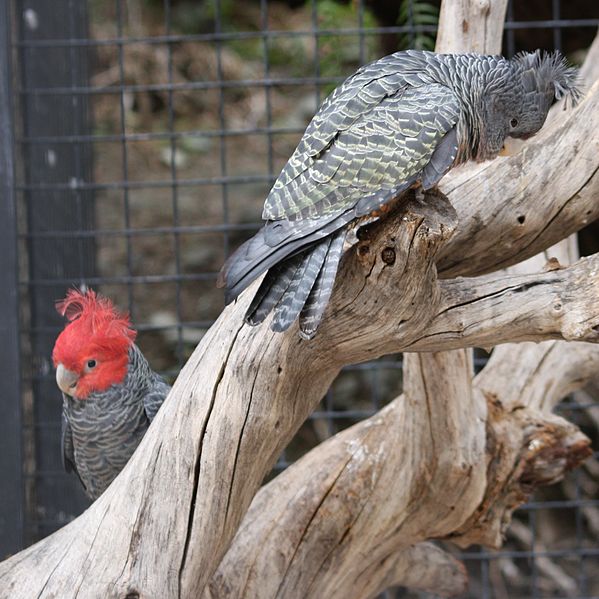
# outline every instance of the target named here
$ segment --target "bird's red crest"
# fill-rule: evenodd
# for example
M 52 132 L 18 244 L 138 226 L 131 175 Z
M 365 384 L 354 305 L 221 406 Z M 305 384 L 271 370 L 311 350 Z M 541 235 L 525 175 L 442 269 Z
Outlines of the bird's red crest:
M 63 300 L 57 301 L 56 306 L 58 312 L 71 322 L 78 321 L 76 328 L 80 331 L 85 329 L 92 335 L 115 339 L 121 338 L 127 340 L 129 345 L 135 340 L 136 332 L 132 327 L 128 314 L 119 312 L 110 299 L 98 295 L 91 289 L 83 293 L 76 289 L 70 289 Z M 65 331 L 69 328 L 68 324 Z
M 85 292 L 73 289 L 68 291 L 66 297 L 56 303 L 56 308 L 69 322 L 56 341 L 52 356 L 55 367 L 61 364 L 67 369 L 80 375 L 78 387 L 78 396 L 85 397 L 92 391 L 101 391 L 122 381 L 127 371 L 128 352 L 136 337 L 136 331 L 132 329 L 129 317 L 126 313 L 120 313 L 109 299 L 98 295 L 92 289 Z M 86 371 L 86 363 L 90 360 L 98 361 L 98 365 L 92 373 Z

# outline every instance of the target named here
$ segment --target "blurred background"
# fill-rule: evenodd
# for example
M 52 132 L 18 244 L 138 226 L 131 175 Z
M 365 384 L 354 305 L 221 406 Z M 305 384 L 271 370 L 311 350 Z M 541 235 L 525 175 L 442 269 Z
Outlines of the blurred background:
M 130 313 L 139 334 L 138 343 L 153 367 L 172 380 L 223 307 L 223 292 L 215 287 L 216 274 L 227 255 L 259 227 L 263 200 L 322 99 L 361 64 L 404 48 L 433 49 L 440 1 L 399 0 L 0 0 L 0 176 L 4 199 L 0 207 L 0 377 L 0 558 L 13 553 L 58 529 L 88 506 L 75 477 L 62 472 L 60 442 L 60 399 L 50 358 L 54 340 L 64 324 L 53 307 L 69 287 L 85 285 L 100 291 Z M 498 598 L 537 597 L 599 597 L 599 456 L 598 452 L 561 484 L 542 490 L 517 513 L 503 551 L 489 552 L 476 547 L 462 554 L 472 575 L 468 597 Z M 378 361 L 346 368 L 282 456 L 273 474 L 335 432 L 373 413 L 401 392 L 401 356 L 390 356 Z M 598 0 L 511 0 L 502 50 L 507 55 L 537 48 L 562 50 L 573 63 L 581 63 L 599 25 Z M 599 446 L 599 391 L 591 386 L 561 404 L 560 413 L 577 424 Z M 599 227 L 595 223 L 579 234 L 583 255 L 599 251 Z M 387 597 L 421 597 L 399 589 Z M 484 365 L 484 352 L 479 353 L 476 366 Z

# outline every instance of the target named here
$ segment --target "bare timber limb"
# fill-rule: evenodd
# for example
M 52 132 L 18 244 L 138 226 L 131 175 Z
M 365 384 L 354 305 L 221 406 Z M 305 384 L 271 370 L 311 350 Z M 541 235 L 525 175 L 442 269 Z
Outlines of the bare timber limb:
M 483 54 L 499 54 L 501 50 L 501 44 L 507 4 L 507 0 L 459 0 L 451 2 L 442 2 L 435 51 L 442 53 L 452 52 L 457 53 L 475 52 Z
M 384 494 L 385 485 L 372 483 L 374 472 L 388 467 L 402 481 L 399 462 L 406 457 L 404 445 L 414 446 L 410 438 L 412 419 L 399 420 L 394 411 L 405 407 L 407 397 L 402 396 L 390 407 L 318 448 L 259 492 L 230 549 L 206 593 L 207 597 L 236 597 L 243 587 L 243 597 L 293 597 L 298 588 L 297 577 L 302 575 L 316 595 L 323 591 L 334 597 L 368 597 L 393 584 L 416 588 L 419 571 L 415 578 L 404 572 L 393 581 L 385 578 L 383 565 L 391 558 L 381 558 L 380 543 L 386 523 L 401 523 L 406 516 L 400 500 L 396 500 L 396 486 L 391 486 Z M 483 373 L 477 377 L 474 392 L 483 406 L 489 401 L 486 456 L 479 456 L 488 468 L 484 498 L 462 528 L 448 534 L 463 545 L 476 541 L 498 546 L 513 508 L 523 501 L 535 485 L 554 481 L 588 454 L 588 440 L 566 421 L 546 414 L 560 398 L 589 379 L 599 365 L 599 350 L 594 345 L 551 341 L 498 347 Z M 452 352 L 408 359 L 407 374 L 441 386 L 451 402 L 451 385 L 445 390 L 443 383 L 470 371 L 465 358 L 458 362 Z M 498 323 L 493 317 L 510 315 L 513 302 L 519 303 L 522 289 L 515 278 L 507 293 L 489 294 L 488 321 L 475 309 L 469 323 L 461 322 L 460 331 L 485 321 L 494 332 L 511 322 Z M 529 316 L 540 323 L 548 316 L 552 319 L 562 312 L 569 315 L 571 306 L 564 307 L 551 291 L 544 306 L 532 307 L 527 298 L 522 301 L 530 307 Z M 575 260 L 575 245 L 566 241 L 536 261 L 534 270 L 540 271 L 547 261 L 555 268 L 556 256 L 565 265 Z M 451 460 L 452 442 L 468 444 L 480 434 L 480 422 L 445 443 L 446 430 L 438 438 Z M 424 514 L 431 508 L 424 500 L 414 516 L 422 526 L 421 539 L 439 532 L 427 529 Z M 419 465 L 427 484 L 432 469 L 425 461 L 412 459 L 412 467 Z M 429 403 L 427 391 L 421 388 L 420 401 L 435 415 L 440 407 Z M 438 584 L 427 589 L 443 596 L 453 593 Z M 331 495 L 343 505 L 336 510 L 328 509 Z M 363 517 L 370 522 L 357 533 L 356 519 Z M 536 284 L 528 280 L 524 286 L 549 283 L 539 274 Z M 375 573 L 379 575 L 380 585 L 369 586 Z M 447 427 L 455 431 L 454 420 L 447 418 Z M 407 535 L 399 546 L 415 541 Z M 491 286 L 498 283 L 497 277 L 487 279 Z M 399 438 L 397 427 L 408 432 Z M 436 48 L 441 52 L 453 49 L 449 47 Z M 352 473 L 354 484 L 346 480 Z M 590 312 L 598 310 L 594 302 Z M 442 448 L 435 455 L 444 456 Z M 409 496 L 409 489 L 401 488 Z
M 466 382 L 472 369 L 465 354 L 450 352 L 408 357 L 407 373 L 421 383 L 407 382 L 407 392 L 385 410 L 317 448 L 259 492 L 205 596 L 215 598 L 239 596 L 241 581 L 244 597 L 292 597 L 307 579 L 312 593 L 343 597 L 367 597 L 376 572 L 381 580 L 380 592 L 387 582 L 382 565 L 406 546 L 423 538 L 444 537 L 465 546 L 475 541 L 498 548 L 513 509 L 525 500 L 536 485 L 554 482 L 588 455 L 588 441 L 573 425 L 548 413 L 564 395 L 584 385 L 599 368 L 599 347 L 591 344 L 548 341 L 498 347 L 484 370 L 475 378 L 474 399 Z M 479 501 L 470 501 L 471 516 L 449 533 L 452 525 L 461 520 L 460 514 L 443 530 L 427 521 L 427 514 L 441 518 L 441 510 L 427 502 L 420 489 L 424 484 L 434 500 L 450 501 L 457 483 L 443 478 L 435 485 L 431 480 L 436 470 L 452 478 L 477 476 L 487 486 Z M 393 546 L 381 546 L 381 540 L 394 524 L 404 533 Z M 567 243 L 548 252 L 566 262 L 576 254 Z M 478 446 L 476 455 L 465 460 L 454 452 L 455 445 Z M 453 402 L 464 407 L 463 415 L 471 418 L 460 427 L 460 418 L 450 415 Z M 443 423 L 440 427 L 417 420 L 414 410 Z M 401 523 L 409 517 L 420 534 L 412 537 Z M 413 579 L 404 575 L 393 582 L 413 587 Z M 476 313 L 472 321 L 486 320 L 492 328 L 493 318 Z M 452 470 L 452 463 L 471 464 L 463 472 Z M 415 508 L 401 502 L 405 495 L 418 504 Z M 329 497 L 335 497 L 342 507 L 331 508 Z M 490 409 L 477 415 L 474 410 L 487 404 Z M 383 470 L 391 473 L 384 482 L 378 477 Z M 437 446 L 427 454 L 426 441 Z M 430 592 L 452 594 L 440 587 Z M 431 399 L 431 393 L 441 396 L 443 401 Z M 418 491 L 412 493 L 409 484 L 417 485 Z M 542 267 L 545 257 L 533 266 Z M 535 307 L 528 316 L 535 320 Z M 510 302 L 503 306 L 511 314 Z M 482 452 L 481 434 L 485 440 Z
M 599 181 L 599 89 L 596 84 L 576 111 L 540 143 L 527 145 L 520 154 L 482 166 L 473 174 L 452 178 L 445 187 L 457 214 L 442 196 L 429 194 L 425 205 L 411 199 L 370 230 L 369 237 L 345 258 L 332 301 L 318 336 L 309 343 L 298 338 L 296 328 L 285 334 L 274 334 L 265 326 L 253 330 L 241 323 L 251 292 L 225 310 L 197 347 L 135 455 L 107 492 L 75 521 L 39 543 L 0 564 L 0 598 L 186 598 L 200 596 L 221 561 L 263 477 L 344 364 L 370 359 L 388 352 L 416 348 L 453 294 L 493 302 L 471 288 L 475 281 L 438 282 L 436 262 L 444 277 L 490 272 L 542 250 L 599 215 L 597 196 Z M 433 529 L 438 536 L 457 532 L 464 543 L 480 521 L 473 521 L 469 529 L 458 528 L 473 515 L 468 509 L 483 504 L 499 518 L 523 492 L 522 485 L 559 476 L 543 458 L 558 455 L 574 456 L 563 460 L 564 468 L 584 455 L 585 440 L 564 421 L 537 422 L 533 413 L 520 436 L 506 438 L 517 448 L 529 447 L 529 452 L 509 452 L 498 474 L 513 482 L 508 499 L 495 497 L 499 489 L 489 489 L 481 475 L 458 481 L 470 498 L 463 505 L 451 501 L 451 495 L 431 497 L 426 487 L 457 473 L 460 460 L 444 474 L 434 458 L 423 475 L 416 461 L 410 479 L 391 481 L 412 491 L 397 498 L 415 511 L 426 500 L 444 513 Z M 596 316 L 591 298 L 576 298 L 566 288 L 586 273 L 593 282 L 594 257 L 551 276 L 561 297 L 584 312 L 566 317 L 543 316 L 545 329 L 541 331 L 528 319 L 502 341 L 529 338 L 573 338 L 571 321 L 582 328 L 579 337 L 595 341 L 592 332 Z M 399 531 L 393 514 L 385 513 L 389 526 L 378 541 L 389 557 L 407 548 L 407 538 L 428 538 L 404 509 Z M 418 419 L 442 435 L 443 426 L 414 403 L 413 413 L 397 404 L 386 412 L 396 419 L 394 452 L 398 446 L 416 458 L 415 449 L 398 437 L 408 419 Z M 389 476 L 384 463 L 351 462 L 363 455 L 343 448 L 336 463 L 340 474 L 353 463 L 359 472 L 366 467 L 365 492 L 378 492 L 371 480 Z M 467 346 L 485 338 L 483 325 L 450 338 L 440 339 L 436 350 Z M 451 448 L 478 474 L 485 459 L 477 440 L 473 446 Z M 376 591 L 375 574 L 367 569 L 355 585 L 368 593 Z M 373 430 L 387 427 L 382 419 L 361 432 L 365 442 L 377 443 Z M 485 404 L 474 400 L 470 414 L 452 413 L 455 419 L 475 418 Z M 441 396 L 426 395 L 437 407 L 431 412 L 450 413 Z M 332 587 L 332 573 L 324 573 L 309 584 Z M 506 279 L 484 279 L 485 288 L 498 291 Z M 355 523 L 372 536 L 363 510 Z M 499 410 L 498 441 L 506 417 Z M 329 493 L 327 499 L 342 510 L 340 499 Z M 534 430 L 552 430 L 537 441 Z M 502 529 L 498 522 L 495 535 L 487 535 L 492 542 Z M 342 516 L 351 519 L 357 514 L 349 509 Z M 476 440 L 481 425 L 473 422 Z M 473 454 L 484 461 L 472 462 Z M 365 500 L 358 494 L 355 505 Z
M 434 544 L 424 542 L 391 555 L 381 563 L 375 564 L 372 568 L 364 570 L 361 574 L 360 586 L 363 593 L 363 599 L 376 596 L 391 586 L 405 586 L 411 589 L 426 592 L 445 597 L 453 597 L 466 591 L 467 577 L 463 564 Z
M 490 365 L 470 383 L 462 379 L 447 387 L 451 372 L 463 372 L 464 351 L 406 356 L 419 364 L 411 374 L 422 373 L 420 380 L 406 381 L 406 392 L 379 413 L 321 444 L 260 490 L 205 596 L 211 598 L 238 597 L 261 599 L 295 597 L 299 588 L 309 588 L 312 596 L 360 598 L 369 597 L 365 571 L 372 572 L 391 555 L 427 538 L 443 538 L 463 546 L 475 543 L 499 547 L 513 509 L 525 501 L 536 486 L 554 482 L 589 455 L 589 441 L 574 425 L 548 412 L 565 390 L 584 385 L 579 366 L 590 376 L 589 356 L 578 350 L 578 344 L 564 344 L 561 362 L 553 364 L 553 376 L 562 383 L 546 390 L 547 400 L 539 407 L 537 398 L 508 386 L 503 394 L 500 387 L 506 376 L 498 361 Z M 547 373 L 530 359 L 513 375 L 533 388 L 543 387 Z M 592 353 L 595 369 L 599 367 L 599 352 Z M 407 587 L 411 583 L 406 577 L 398 581 Z M 447 373 L 439 373 L 438 368 L 448 369 Z
M 284 335 L 272 333 L 266 326 L 256 329 L 241 324 L 249 294 L 224 312 L 202 341 L 178 379 L 156 422 L 115 484 L 77 520 L 40 543 L 0 565 L 0 589 L 7 589 L 11 597 L 51 596 L 58 588 L 64 597 L 86 596 L 121 597 L 134 590 L 145 597 L 187 597 L 200 592 L 220 561 L 262 479 L 301 422 L 307 417 L 344 364 L 365 360 L 385 353 L 430 346 L 422 342 L 441 311 L 447 311 L 445 297 L 465 298 L 475 305 L 474 281 L 437 281 L 434 261 L 440 248 L 450 242 L 456 224 L 454 211 L 443 196 L 431 193 L 423 203 L 415 198 L 399 205 L 391 217 L 371 227 L 358 247 L 345 259 L 327 317 L 315 341 L 302 341 L 293 329 Z M 567 302 L 582 306 L 583 296 L 570 298 L 568 288 L 584 280 L 587 292 L 596 295 L 597 274 L 593 275 L 595 257 L 566 269 L 544 275 Z M 515 339 L 563 337 L 563 318 L 545 319 L 545 331 L 538 331 L 538 320 L 528 319 L 511 329 Z M 475 327 L 444 339 L 439 335 L 437 350 L 479 343 L 485 336 Z M 513 278 L 502 288 L 503 275 L 496 284 L 486 279 L 480 301 L 488 303 L 490 294 L 513 287 Z M 584 329 L 588 320 L 590 337 L 596 313 L 575 321 Z M 520 297 L 513 305 L 531 317 Z M 140 543 L 140 538 L 164 539 L 152 545 Z M 531 286 L 521 297 L 527 297 L 543 285 Z M 103 576 L 84 575 L 91 566 Z M 33 577 L 30 559 L 39 564 Z M 529 275 L 531 282 L 538 283 L 538 275 Z M 157 549 L 168 542 L 168 552 Z M 525 285 L 525 279 L 517 278 L 517 285 Z

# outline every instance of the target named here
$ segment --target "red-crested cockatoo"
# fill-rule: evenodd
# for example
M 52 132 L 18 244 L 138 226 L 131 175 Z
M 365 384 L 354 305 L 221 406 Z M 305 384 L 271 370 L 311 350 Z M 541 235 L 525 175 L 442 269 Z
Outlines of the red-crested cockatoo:
M 120 313 L 109 299 L 100 296 L 91 290 L 84 292 L 70 289 L 65 299 L 57 302 L 57 310 L 69 321 L 56 340 L 52 356 L 56 372 L 56 381 L 63 394 L 62 429 L 62 443 L 63 463 L 67 472 L 74 471 L 78 476 L 88 496 L 94 500 L 100 496 L 126 464 L 137 447 L 171 388 L 160 376 L 153 371 L 135 343 L 136 333 L 127 314 Z

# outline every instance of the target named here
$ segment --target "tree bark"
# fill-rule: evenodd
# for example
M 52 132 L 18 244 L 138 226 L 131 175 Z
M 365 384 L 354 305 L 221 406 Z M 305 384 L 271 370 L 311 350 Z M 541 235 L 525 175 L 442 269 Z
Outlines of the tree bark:
M 283 512 L 272 534 L 282 534 L 280 523 L 293 519 L 295 540 L 282 537 L 263 567 L 277 570 L 281 589 L 351 589 L 350 579 L 368 597 L 390 583 L 408 580 L 414 563 L 445 564 L 460 585 L 459 566 L 420 540 L 447 535 L 462 543 L 483 538 L 496 543 L 502 517 L 537 480 L 552 480 L 586 454 L 586 440 L 566 421 L 524 408 L 507 411 L 470 382 L 466 347 L 512 341 L 554 339 L 599 340 L 599 256 L 585 259 L 572 266 L 538 275 L 488 275 L 481 279 L 438 280 L 437 267 L 443 277 L 486 273 L 534 254 L 599 216 L 596 194 L 599 183 L 599 86 L 595 86 L 568 120 L 518 154 L 455 177 L 445 186 L 451 205 L 441 193 L 427 193 L 424 203 L 408 193 L 384 221 L 370 226 L 360 244 L 345 256 L 325 319 L 314 341 L 300 340 L 296 326 L 284 334 L 271 333 L 266 324 L 255 329 L 244 325 L 242 318 L 255 286 L 225 311 L 199 344 L 134 456 L 115 482 L 83 515 L 53 535 L 0 564 L 0 597 L 56 597 L 183 598 L 199 596 L 211 579 L 263 479 L 288 441 L 324 394 L 342 366 L 393 352 L 458 349 L 450 354 L 408 357 L 416 365 L 408 378 L 405 400 L 395 402 L 378 416 L 326 444 L 327 468 L 309 455 L 311 478 L 325 481 L 304 500 L 314 502 L 320 491 L 323 501 L 295 514 Z M 358 560 L 356 537 L 377 545 L 384 568 L 365 560 L 362 576 L 353 576 L 340 547 Z M 332 534 L 317 573 L 306 534 L 319 538 L 317 524 Z M 398 491 L 377 521 L 366 517 L 377 508 L 371 499 L 382 493 L 387 483 Z M 209 592 L 228 592 L 237 581 L 231 561 L 225 576 L 215 578 Z M 504 450 L 498 463 L 486 463 L 488 437 Z M 297 485 L 294 473 L 304 462 L 277 478 L 278 485 Z M 397 454 L 390 463 L 375 451 L 381 441 Z M 301 555 L 312 568 L 312 580 L 298 570 Z M 251 596 L 252 582 L 248 577 L 237 596 Z M 484 473 L 492 466 L 494 479 L 504 482 L 489 487 Z M 459 376 L 439 376 L 453 364 Z M 355 477 L 363 486 L 355 496 L 351 485 Z M 384 520 L 388 525 L 376 540 L 374 532 Z M 266 586 L 267 570 L 260 569 L 260 582 Z M 355 432 L 362 446 L 348 441 Z M 468 444 L 461 443 L 460 431 L 467 433 Z M 343 493 L 321 493 L 328 486 Z M 564 456 L 556 469 L 553 455 Z M 282 578 L 280 563 L 289 565 Z
M 471 367 L 465 352 L 447 352 L 406 357 L 406 393 L 378 414 L 340 434 L 308 454 L 258 493 L 231 547 L 204 596 L 209 597 L 296 597 L 298 589 L 309 589 L 310 596 L 371 597 L 393 584 L 416 588 L 421 569 L 415 567 L 416 579 L 404 570 L 391 581 L 386 575 L 388 562 L 428 538 L 447 538 L 463 546 L 476 542 L 498 548 L 513 509 L 526 499 L 536 485 L 554 482 L 589 454 L 589 442 L 573 425 L 548 413 L 557 401 L 592 377 L 599 367 L 599 348 L 592 345 L 550 341 L 537 344 L 504 345 L 496 349 L 484 371 L 475 379 L 473 391 L 469 389 Z M 569 240 L 511 270 L 522 273 L 544 268 L 560 269 L 558 258 L 566 265 L 577 258 L 575 243 Z M 488 319 L 476 316 L 461 325 L 470 330 L 482 321 L 495 331 L 520 324 L 512 322 L 496 323 L 489 312 Z M 440 582 L 446 578 L 430 574 L 426 577 L 432 583 L 428 590 L 443 596 L 457 594 L 461 583 L 450 589 Z M 551 292 L 544 296 L 550 304 L 539 312 L 562 311 L 561 301 Z M 463 485 L 478 483 L 482 496 L 462 494 Z M 476 448 L 468 461 L 454 454 L 462 447 Z M 438 501 L 453 507 L 451 520 L 444 517 Z M 485 297 L 497 306 L 509 306 L 489 291 Z M 464 408 L 462 420 L 451 413 L 456 402 Z M 467 518 L 451 504 L 456 503 L 471 515 Z M 487 277 L 471 282 L 481 290 Z M 457 394 L 460 376 L 465 385 Z M 431 562 L 422 556 L 421 568 Z M 388 531 L 400 529 L 395 539 Z M 467 300 L 462 305 L 467 313 L 469 305 Z M 458 463 L 465 469 L 455 472 Z M 509 308 L 502 316 L 513 314 Z
M 551 483 L 589 454 L 589 440 L 574 426 L 547 411 L 566 391 L 581 385 L 599 367 L 599 348 L 590 353 L 577 345 L 566 344 L 559 360 L 548 360 L 557 384 L 546 394 L 542 411 L 534 394 L 527 396 L 515 385 L 504 390 L 504 360 L 493 360 L 473 382 L 463 374 L 469 367 L 465 350 L 435 354 L 407 354 L 415 378 L 405 381 L 405 392 L 379 413 L 331 438 L 295 463 L 259 492 L 213 580 L 205 597 L 281 598 L 302 596 L 297 591 L 302 588 L 309 596 L 367 598 L 386 588 L 386 561 L 424 539 L 443 538 L 465 546 L 475 542 L 498 548 L 513 509 L 525 500 L 536 485 Z M 533 389 L 543 388 L 548 373 L 538 365 L 556 349 L 524 343 L 520 357 L 527 358 L 511 376 Z M 410 586 L 410 579 L 398 577 L 392 582 Z M 444 594 L 440 586 L 434 592 Z
M 446 1 L 442 2 L 435 51 L 442 53 L 460 53 L 475 52 L 483 54 L 499 54 L 501 50 L 501 44 L 507 5 L 507 0 L 455 0 L 450 2 Z

